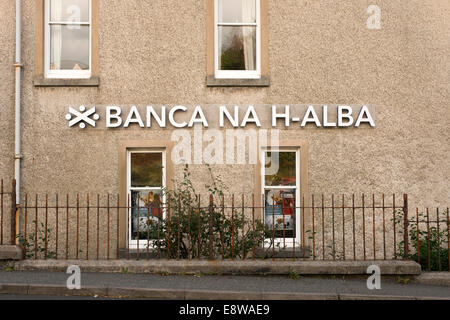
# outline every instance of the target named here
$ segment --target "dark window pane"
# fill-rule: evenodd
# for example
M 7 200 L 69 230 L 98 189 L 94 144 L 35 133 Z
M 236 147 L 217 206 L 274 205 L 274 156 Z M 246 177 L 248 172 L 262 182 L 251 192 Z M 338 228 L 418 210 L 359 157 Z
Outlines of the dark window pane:
M 275 238 L 291 238 L 295 237 L 295 226 L 296 212 L 295 207 L 296 203 L 295 194 L 296 191 L 291 189 L 287 190 L 279 189 L 272 189 L 268 190 L 265 190 L 265 215 L 264 220 L 266 225 L 270 230 L 275 229 Z
M 266 161 L 265 186 L 296 186 L 296 152 L 266 152 Z
M 224 23 L 256 23 L 256 0 L 219 0 L 219 22 Z
M 131 230 L 132 240 L 147 239 L 147 229 L 150 233 L 149 238 L 152 239 L 151 232 L 156 224 L 158 223 L 158 218 L 162 218 L 162 207 L 161 203 L 162 201 L 161 196 L 162 190 L 158 190 L 156 191 L 132 191 L 131 194 L 131 223 Z M 153 221 L 153 226 L 151 223 Z
M 219 70 L 256 70 L 256 27 L 241 27 L 219 26 Z
M 50 57 L 50 70 L 89 70 L 90 32 L 90 27 L 86 26 L 76 26 L 56 25 L 52 25 L 50 31 L 50 48 L 51 52 Z
M 131 187 L 162 187 L 162 153 L 131 153 Z

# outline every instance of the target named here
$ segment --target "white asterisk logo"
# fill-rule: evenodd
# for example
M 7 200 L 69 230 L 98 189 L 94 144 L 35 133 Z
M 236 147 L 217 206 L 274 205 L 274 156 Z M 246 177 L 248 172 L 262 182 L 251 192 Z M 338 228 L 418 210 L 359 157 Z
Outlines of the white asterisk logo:
M 69 107 L 69 111 L 70 113 L 65 116 L 67 118 L 65 119 L 69 121 L 69 127 L 71 127 L 79 123 L 79 127 L 83 129 L 85 128 L 87 123 L 93 127 L 97 126 L 96 125 L 95 121 L 99 120 L 100 116 L 96 114 L 96 110 L 95 106 L 90 109 L 86 111 L 86 107 L 83 105 L 79 107 L 80 112 L 79 112 L 71 107 Z M 93 114 L 93 120 L 89 117 Z M 72 119 L 72 116 L 76 117 Z

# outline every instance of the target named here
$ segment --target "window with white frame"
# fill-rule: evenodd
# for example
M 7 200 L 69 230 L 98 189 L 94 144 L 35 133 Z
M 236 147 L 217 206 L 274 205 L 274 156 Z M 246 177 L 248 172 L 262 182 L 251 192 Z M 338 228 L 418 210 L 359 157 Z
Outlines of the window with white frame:
M 137 246 L 141 242 L 146 244 L 148 237 L 147 232 L 150 219 L 157 221 L 163 217 L 162 205 L 164 196 L 163 192 L 165 185 L 165 152 L 157 150 L 129 150 L 127 164 L 127 192 L 130 209 L 128 213 L 128 239 L 130 246 Z
M 298 236 L 300 233 L 299 212 L 299 192 L 300 186 L 299 163 L 299 150 L 279 149 L 271 150 L 263 149 L 263 157 L 265 165 L 262 166 L 262 191 L 264 198 L 264 220 L 265 224 L 270 230 L 274 230 L 274 235 L 276 242 L 282 246 L 294 241 L 298 242 Z
M 91 75 L 91 21 L 92 19 L 91 0 L 45 0 L 45 74 L 46 78 L 89 78 Z
M 215 0 L 215 77 L 226 79 L 255 79 L 260 78 L 261 72 L 261 31 L 260 0 Z

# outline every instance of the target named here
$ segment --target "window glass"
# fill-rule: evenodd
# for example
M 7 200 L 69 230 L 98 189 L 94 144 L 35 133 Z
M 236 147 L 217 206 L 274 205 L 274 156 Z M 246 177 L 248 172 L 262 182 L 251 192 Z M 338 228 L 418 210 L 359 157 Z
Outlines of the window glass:
M 295 237 L 295 219 L 296 189 L 266 189 L 264 193 L 265 205 L 265 216 L 264 218 L 265 224 L 271 231 L 273 228 L 275 238 L 291 238 Z
M 296 199 L 298 191 L 296 177 L 297 169 L 297 153 L 288 151 L 264 151 L 265 162 L 263 182 L 264 184 L 264 217 L 265 225 L 270 229 L 274 229 L 273 233 L 274 237 L 283 239 L 296 237 Z
M 51 0 L 50 9 L 50 20 L 53 22 L 89 22 L 89 0 Z
M 220 62 L 219 70 L 256 70 L 256 27 L 226 26 L 219 26 L 218 29 L 220 49 L 220 57 L 219 64 Z
M 152 235 L 148 234 L 148 228 L 151 223 L 159 223 L 159 219 L 163 217 L 163 191 L 164 187 L 163 174 L 163 152 L 130 152 L 130 158 L 129 171 L 131 183 L 128 190 L 130 205 L 129 215 L 130 221 L 129 228 L 129 241 L 133 241 L 133 245 L 137 245 L 139 240 L 146 242 L 147 239 L 152 239 Z
M 141 191 L 131 191 L 131 236 L 133 240 L 144 240 L 148 238 L 147 232 L 151 222 L 158 223 L 158 218 L 162 218 L 163 209 L 162 208 L 162 189 L 157 190 Z
M 162 187 L 163 180 L 162 165 L 162 153 L 131 153 L 131 187 Z
M 256 23 L 256 0 L 219 0 L 219 22 L 224 23 Z
M 56 25 L 50 25 L 50 70 L 89 70 L 90 33 L 89 26 L 78 26 Z
M 296 186 L 296 152 L 266 152 L 266 162 L 265 166 L 266 170 L 265 178 L 265 186 Z

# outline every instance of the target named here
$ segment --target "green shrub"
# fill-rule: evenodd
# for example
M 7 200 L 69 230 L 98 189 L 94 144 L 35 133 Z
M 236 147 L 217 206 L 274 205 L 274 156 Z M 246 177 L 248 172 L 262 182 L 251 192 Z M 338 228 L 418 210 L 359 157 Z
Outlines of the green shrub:
M 424 213 L 419 213 L 419 223 L 420 227 L 418 231 L 417 218 L 413 217 L 409 219 L 408 233 L 409 235 L 409 251 L 408 258 L 419 263 L 423 270 L 435 271 L 439 271 L 439 252 L 440 254 L 440 258 L 441 270 L 449 270 L 448 249 L 447 243 L 448 239 L 448 231 L 443 223 L 440 226 L 439 233 L 436 226 L 431 226 L 432 222 L 430 221 L 429 233 L 425 226 L 426 216 Z M 404 214 L 402 210 L 396 211 L 395 222 L 399 227 L 399 233 L 402 237 L 403 233 Z M 398 243 L 398 251 L 397 258 L 404 258 L 404 239 Z M 442 213 L 443 217 L 439 219 L 441 222 L 445 221 L 446 212 Z M 430 266 L 428 265 L 428 261 L 430 261 Z M 420 253 L 420 262 L 419 259 L 419 251 Z
M 204 205 L 198 206 L 199 197 L 191 181 L 191 174 L 187 165 L 184 167 L 183 180 L 176 183 L 174 190 L 165 190 L 166 208 L 170 205 L 170 217 L 167 211 L 165 218 L 153 218 L 148 221 L 146 230 L 140 229 L 140 239 L 150 239 L 149 246 L 163 257 L 177 258 L 179 249 L 179 258 L 198 258 L 200 247 L 200 257 L 209 257 L 209 247 L 211 242 L 214 257 L 222 256 L 226 259 L 233 258 L 242 258 L 251 256 L 252 248 L 262 247 L 264 240 L 271 237 L 272 232 L 261 220 L 255 219 L 254 229 L 242 212 L 236 208 L 232 218 L 231 213 L 224 215 L 221 206 L 224 187 L 219 177 L 214 176 L 208 166 L 212 183 L 205 186 L 213 198 L 213 204 L 207 207 Z M 269 250 L 272 244 L 265 248 Z M 212 233 L 212 242 L 209 238 Z M 204 202 L 210 199 L 203 199 Z
M 24 251 L 24 255 L 26 259 L 34 258 L 35 254 L 40 255 L 45 255 L 45 242 L 46 240 L 48 245 L 50 242 L 52 231 L 49 227 L 45 233 L 45 225 L 42 223 L 40 223 L 40 227 L 37 230 L 37 234 L 31 233 L 26 237 L 20 232 L 16 237 L 20 245 L 22 246 Z M 47 248 L 47 252 L 45 258 L 52 259 L 56 257 L 56 252 L 52 251 Z M 35 225 L 37 221 L 33 221 L 33 225 Z

